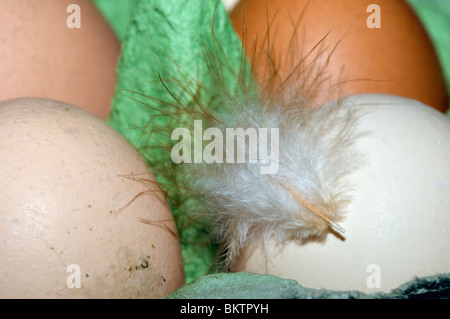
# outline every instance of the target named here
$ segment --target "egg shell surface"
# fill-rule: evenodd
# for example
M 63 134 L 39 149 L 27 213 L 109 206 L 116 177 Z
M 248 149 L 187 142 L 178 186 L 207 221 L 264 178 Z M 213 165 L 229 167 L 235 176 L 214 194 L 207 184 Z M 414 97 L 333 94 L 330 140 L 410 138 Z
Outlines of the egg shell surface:
M 243 251 L 235 270 L 274 274 L 283 278 L 294 279 L 305 287 L 338 290 L 357 290 L 365 292 L 389 291 L 414 278 L 450 272 L 450 119 L 443 114 L 417 101 L 389 95 L 358 95 L 347 98 L 345 103 L 355 104 L 360 115 L 356 130 L 360 137 L 355 140 L 355 148 L 361 153 L 362 165 L 348 177 L 352 199 L 345 219 L 340 225 L 346 230 L 343 235 L 333 232 L 328 234 L 324 240 L 312 240 L 301 243 L 291 241 L 283 245 L 277 245 L 272 241 L 255 243 Z
M 172 216 L 164 197 L 151 173 L 137 151 L 123 138 L 100 119 L 77 107 L 46 99 L 14 99 L 0 104 L 0 251 L 0 298 L 161 298 L 184 284 L 184 273 L 178 235 Z
M 80 107 L 105 120 L 108 116 L 116 82 L 116 67 L 120 53 L 120 43 L 110 26 L 92 2 L 88 0 L 1 0 L 0 5 L 0 100 L 28 97 L 50 98 Z
M 343 95 L 370 93 L 392 94 L 418 100 L 443 112 L 448 110 L 449 102 L 447 88 L 441 65 L 431 40 L 421 22 L 407 2 L 403 0 L 381 0 L 374 2 L 363 0 L 266 0 L 241 0 L 230 14 L 233 25 L 243 42 L 248 56 L 252 62 L 254 72 L 259 81 L 270 92 L 276 91 L 279 86 L 289 86 L 290 82 L 300 80 L 305 82 L 304 88 L 307 94 L 317 94 L 317 106 Z

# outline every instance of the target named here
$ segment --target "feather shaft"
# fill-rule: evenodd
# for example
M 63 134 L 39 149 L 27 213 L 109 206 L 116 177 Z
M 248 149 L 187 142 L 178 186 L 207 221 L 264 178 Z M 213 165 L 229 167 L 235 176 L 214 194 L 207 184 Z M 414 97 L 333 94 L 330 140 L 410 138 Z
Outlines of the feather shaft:
M 329 223 L 332 228 L 340 233 L 345 233 L 345 229 L 340 226 L 340 225 L 334 222 L 327 217 L 323 214 L 311 204 L 306 201 L 302 198 L 300 196 L 285 185 L 281 183 L 279 183 L 282 187 L 286 189 L 289 193 L 297 199 L 311 211 Z

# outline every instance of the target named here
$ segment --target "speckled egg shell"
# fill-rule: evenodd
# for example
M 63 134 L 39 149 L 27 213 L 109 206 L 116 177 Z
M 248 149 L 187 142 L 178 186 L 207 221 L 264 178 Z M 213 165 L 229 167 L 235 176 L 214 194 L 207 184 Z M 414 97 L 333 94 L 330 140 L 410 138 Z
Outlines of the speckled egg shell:
M 0 108 L 0 298 L 160 298 L 180 287 L 184 281 L 183 266 L 178 238 L 174 222 L 167 204 L 152 175 L 138 153 L 127 141 L 99 119 L 76 107 L 46 99 L 19 99 L 2 102 Z

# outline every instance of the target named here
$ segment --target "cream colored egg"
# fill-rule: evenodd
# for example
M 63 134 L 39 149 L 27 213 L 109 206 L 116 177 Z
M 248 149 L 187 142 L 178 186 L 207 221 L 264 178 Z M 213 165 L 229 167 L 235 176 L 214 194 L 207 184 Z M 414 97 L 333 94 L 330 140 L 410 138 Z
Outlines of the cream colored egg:
M 171 213 L 152 175 L 139 155 L 132 146 L 101 120 L 76 107 L 45 99 L 19 99 L 0 102 L 0 298 L 160 298 L 181 286 L 185 282 L 179 240 Z
M 349 177 L 354 186 L 353 197 L 346 219 L 340 224 L 346 231 L 342 237 L 336 234 L 330 234 L 322 241 L 312 241 L 302 244 L 291 242 L 281 247 L 269 241 L 264 249 L 262 243 L 256 243 L 244 251 L 235 270 L 274 274 L 286 278 L 295 279 L 305 287 L 339 290 L 358 290 L 366 292 L 388 291 L 414 278 L 450 272 L 450 119 L 429 107 L 413 100 L 385 95 L 361 95 L 348 98 L 345 102 L 355 104 L 363 116 L 359 119 L 358 132 L 363 133 L 354 146 L 363 154 L 364 164 Z

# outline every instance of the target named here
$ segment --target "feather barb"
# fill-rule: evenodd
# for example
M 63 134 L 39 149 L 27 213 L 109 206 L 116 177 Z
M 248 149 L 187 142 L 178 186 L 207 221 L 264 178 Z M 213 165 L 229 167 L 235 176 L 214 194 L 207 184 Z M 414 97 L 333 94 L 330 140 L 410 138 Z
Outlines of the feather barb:
M 329 223 L 332 228 L 336 231 L 340 233 L 344 233 L 345 229 L 343 228 L 338 224 L 332 221 L 327 217 L 323 214 L 311 204 L 306 201 L 284 184 L 278 182 L 278 184 L 288 191 L 288 192 L 298 200 L 304 205 L 311 211 Z

